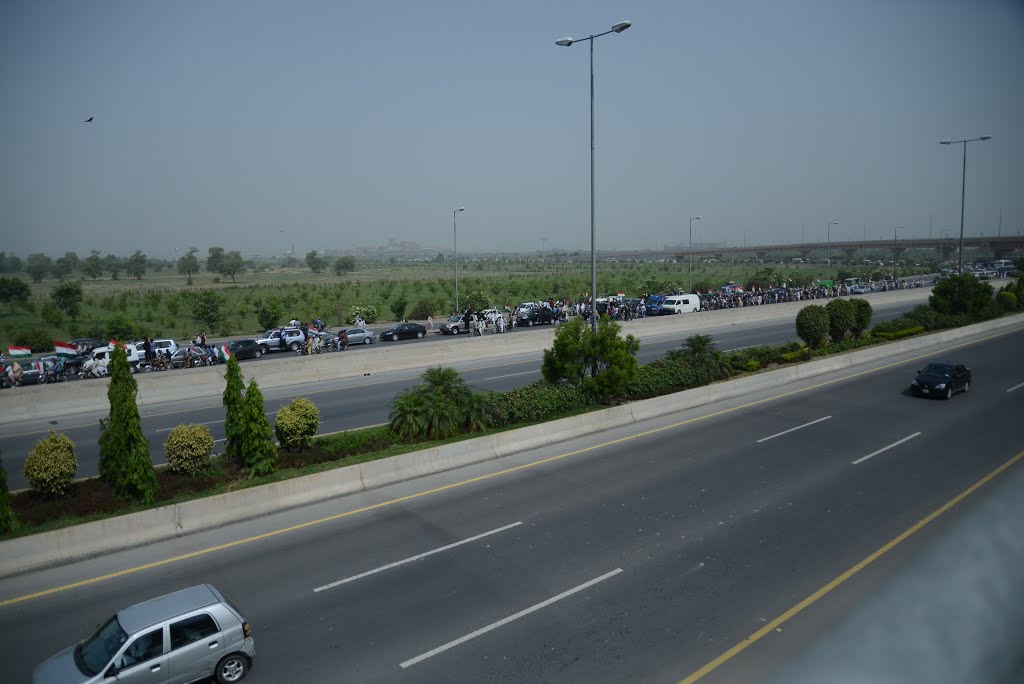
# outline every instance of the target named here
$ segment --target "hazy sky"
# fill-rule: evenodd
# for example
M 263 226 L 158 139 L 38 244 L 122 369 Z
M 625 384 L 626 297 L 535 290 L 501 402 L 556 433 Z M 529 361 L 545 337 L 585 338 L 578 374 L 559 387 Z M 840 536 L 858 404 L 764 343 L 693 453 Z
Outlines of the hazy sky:
M 967 233 L 995 234 L 1001 208 L 1003 235 L 1024 230 L 1024 3 L 1019 0 L 831 0 L 438 1 L 10 1 L 0 8 L 0 248 L 20 254 L 73 250 L 172 256 L 176 247 L 221 245 L 250 255 L 374 245 L 391 238 L 448 248 L 452 241 L 452 209 L 459 206 L 459 251 L 541 249 L 589 249 L 589 107 L 587 42 L 558 48 L 555 39 L 600 32 L 627 18 L 632 29 L 596 39 L 598 248 L 638 248 L 686 242 L 688 216 L 701 215 L 694 239 L 771 243 L 825 238 L 825 224 L 834 217 L 833 240 L 891 236 L 895 224 L 918 236 L 959 229 L 961 148 L 937 145 L 939 139 L 994 135 L 994 140 L 968 145 Z

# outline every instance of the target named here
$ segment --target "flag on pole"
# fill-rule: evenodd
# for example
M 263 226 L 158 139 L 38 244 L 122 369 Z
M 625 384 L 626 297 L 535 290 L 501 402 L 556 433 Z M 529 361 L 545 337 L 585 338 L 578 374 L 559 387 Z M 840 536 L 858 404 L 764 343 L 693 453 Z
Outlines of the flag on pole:
M 228 343 L 224 343 L 220 349 L 221 355 L 225 362 L 231 357 L 231 353 L 227 344 Z
M 45 365 L 40 362 L 35 362 L 31 364 L 35 371 L 41 374 L 45 374 Z
M 18 346 L 12 346 L 7 349 L 9 349 L 9 353 L 12 358 L 23 358 L 30 357 L 32 353 L 30 348 L 26 347 Z
M 58 357 L 74 358 L 78 355 L 75 346 L 68 343 L 54 340 L 54 344 L 56 353 Z

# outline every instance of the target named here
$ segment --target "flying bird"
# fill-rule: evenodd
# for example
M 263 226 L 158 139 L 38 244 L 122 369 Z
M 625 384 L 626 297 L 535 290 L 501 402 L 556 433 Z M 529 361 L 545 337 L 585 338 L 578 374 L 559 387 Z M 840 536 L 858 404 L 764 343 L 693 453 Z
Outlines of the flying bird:
M 93 118 L 92 116 L 83 122 L 88 123 L 94 122 L 93 121 L 94 117 Z

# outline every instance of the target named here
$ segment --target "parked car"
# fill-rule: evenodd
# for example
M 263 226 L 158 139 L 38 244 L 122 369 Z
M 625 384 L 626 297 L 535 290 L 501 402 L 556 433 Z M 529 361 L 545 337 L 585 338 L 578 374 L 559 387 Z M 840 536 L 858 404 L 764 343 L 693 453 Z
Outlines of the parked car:
M 543 307 L 534 307 L 520 312 L 517 317 L 518 326 L 523 326 L 530 327 L 534 325 L 554 323 L 554 314 L 551 309 Z M 600 315 L 600 305 L 598 311 Z
M 439 329 L 442 334 L 451 335 L 457 335 L 465 331 L 465 324 L 461 315 L 457 314 L 452 314 L 450 318 L 439 326 Z
M 51 657 L 36 667 L 33 673 L 33 684 L 90 684 L 102 682 L 176 682 L 189 683 L 215 677 L 217 682 L 237 682 L 243 679 L 251 667 L 256 652 L 251 626 L 231 603 L 212 585 L 206 584 L 182 590 L 123 609 L 99 625 L 91 636 Z
M 366 344 L 366 345 L 371 344 L 375 341 L 376 335 L 373 331 L 362 328 L 351 328 L 346 330 L 348 338 L 349 345 Z
M 851 287 L 850 290 L 850 294 L 867 294 L 872 292 L 872 288 L 866 284 L 859 284 Z
M 946 362 L 932 362 L 921 369 L 911 384 L 911 396 L 938 396 L 948 400 L 952 398 L 953 394 L 960 391 L 968 392 L 972 378 L 970 369 L 962 364 Z
M 296 352 L 305 342 L 305 336 L 300 328 L 296 327 L 285 327 L 266 331 L 257 341 L 263 349 L 264 353 L 275 351 L 280 351 L 282 348 L 280 343 L 282 331 L 284 332 L 285 340 L 285 348 Z
M 396 325 L 386 329 L 380 333 L 380 337 L 383 341 L 389 339 L 395 341 L 402 339 L 423 338 L 426 334 L 426 327 L 420 324 L 405 322 Z
M 239 360 L 256 358 L 257 359 L 263 355 L 263 347 L 254 339 L 242 339 L 227 342 L 228 349 L 233 357 Z
M 140 361 L 145 359 L 143 354 L 139 352 L 135 344 L 130 343 L 122 346 L 124 346 L 129 364 L 132 372 L 137 372 Z M 105 359 L 109 361 L 110 355 L 114 348 L 113 344 L 94 348 L 90 354 L 90 358 L 96 360 L 103 360 Z
M 68 379 L 73 379 L 78 377 L 81 372 L 81 364 L 89 357 L 82 355 L 72 358 L 67 358 L 54 355 L 50 355 L 39 358 L 39 361 L 45 364 L 47 370 L 55 366 L 60 362 L 64 362 L 65 374 Z

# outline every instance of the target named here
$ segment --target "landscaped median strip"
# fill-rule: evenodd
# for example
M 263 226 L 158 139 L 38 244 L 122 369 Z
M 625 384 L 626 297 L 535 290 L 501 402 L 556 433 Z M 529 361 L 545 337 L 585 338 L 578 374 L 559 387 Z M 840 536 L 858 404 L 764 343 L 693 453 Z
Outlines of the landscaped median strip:
M 618 427 L 771 388 L 899 354 L 932 347 L 993 330 L 991 335 L 943 348 L 948 351 L 1018 331 L 1024 316 L 1013 316 L 932 335 L 915 338 L 733 380 L 554 421 L 541 431 L 532 426 L 333 470 L 54 531 L 0 542 L 0 577 L 154 542 L 278 511 L 367 490 L 537 448 L 556 445 L 581 434 Z M 932 352 L 860 371 L 632 435 L 328 517 L 30 595 L 1 601 L 1 606 L 205 554 L 493 478 L 748 408 L 926 358 Z

